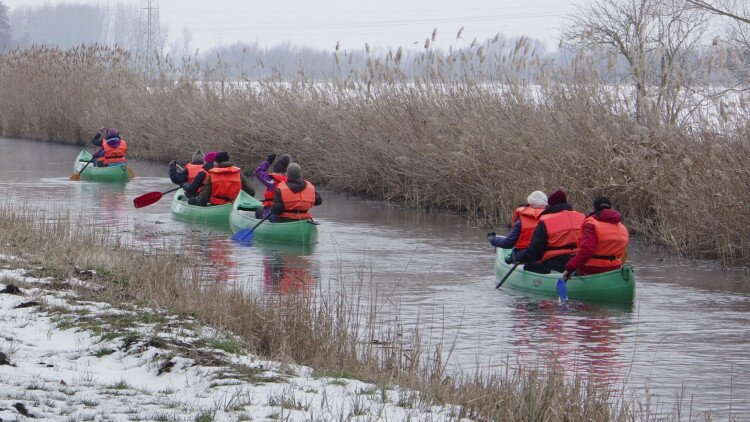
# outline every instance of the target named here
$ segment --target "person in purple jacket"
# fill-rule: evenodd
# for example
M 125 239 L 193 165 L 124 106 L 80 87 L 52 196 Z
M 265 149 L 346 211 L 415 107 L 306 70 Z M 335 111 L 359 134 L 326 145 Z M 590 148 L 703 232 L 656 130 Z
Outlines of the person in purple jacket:
M 271 214 L 268 220 L 271 222 L 275 221 L 275 217 L 270 210 L 272 205 L 277 185 L 287 180 L 286 172 L 288 166 L 291 162 L 291 158 L 289 154 L 282 154 L 276 161 L 276 153 L 270 153 L 267 158 L 255 169 L 255 175 L 260 182 L 266 187 L 264 194 L 263 209 L 256 210 L 256 218 L 263 218 Z M 273 163 L 273 167 L 271 172 L 268 171 Z

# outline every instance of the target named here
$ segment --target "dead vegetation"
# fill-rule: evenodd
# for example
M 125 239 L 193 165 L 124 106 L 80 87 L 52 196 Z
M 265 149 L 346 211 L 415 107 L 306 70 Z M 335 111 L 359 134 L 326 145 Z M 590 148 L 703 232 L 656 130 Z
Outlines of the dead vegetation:
M 407 76 L 401 53 L 368 57 L 366 74 L 346 73 L 345 57 L 338 57 L 340 75 L 322 83 L 301 73 L 292 81 L 273 78 L 259 82 L 230 80 L 221 66 L 209 69 L 188 61 L 179 66 L 162 61 L 160 78 L 149 81 L 132 69 L 128 52 L 101 46 L 81 47 L 68 51 L 40 48 L 12 52 L 0 57 L 0 135 L 74 143 L 86 143 L 93 130 L 105 124 L 118 127 L 130 143 L 132 156 L 159 160 L 186 159 L 195 148 L 228 150 L 242 167 L 253 167 L 271 151 L 289 152 L 302 164 L 306 176 L 335 190 L 393 201 L 416 207 L 459 211 L 488 224 L 505 223 L 513 208 L 533 190 L 566 189 L 578 209 L 586 210 L 595 195 L 610 195 L 632 230 L 675 251 L 733 263 L 750 261 L 750 230 L 740 223 L 750 217 L 749 192 L 736 187 L 750 185 L 749 104 L 741 95 L 722 98 L 678 115 L 642 117 L 653 108 L 638 108 L 638 123 L 629 99 L 629 82 L 619 84 L 601 76 L 590 59 L 580 56 L 564 69 L 544 61 L 526 39 L 491 50 L 505 41 L 499 38 L 454 52 L 447 59 L 428 48 L 409 66 L 421 69 L 420 77 Z M 489 74 L 505 76 L 490 80 Z

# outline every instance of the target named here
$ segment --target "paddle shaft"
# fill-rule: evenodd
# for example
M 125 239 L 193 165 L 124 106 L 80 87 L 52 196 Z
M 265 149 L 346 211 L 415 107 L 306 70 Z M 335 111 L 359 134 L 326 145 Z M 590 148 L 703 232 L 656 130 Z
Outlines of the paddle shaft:
M 506 275 L 503 278 L 496 286 L 496 289 L 499 289 L 502 285 L 509 277 L 511 274 L 516 268 L 520 263 L 518 262 L 516 262 Z
M 269 214 L 264 217 L 247 232 L 240 231 L 235 234 L 232 238 L 234 240 L 239 241 L 243 241 L 253 233 L 255 229 L 259 226 L 265 221 L 273 214 L 269 212 Z
M 179 186 L 177 187 L 164 192 L 162 192 L 162 196 L 172 192 L 174 192 L 180 189 L 181 187 Z
M 81 170 L 77 173 L 78 177 L 79 178 L 75 178 L 76 180 L 79 179 L 81 174 L 89 164 L 91 164 L 96 158 L 92 156 L 92 159 L 87 162 Z

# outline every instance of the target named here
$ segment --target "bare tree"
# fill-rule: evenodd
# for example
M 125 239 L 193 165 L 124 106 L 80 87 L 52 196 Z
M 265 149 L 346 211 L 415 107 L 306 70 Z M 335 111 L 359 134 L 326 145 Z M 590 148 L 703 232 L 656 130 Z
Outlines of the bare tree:
M 729 58 L 725 62 L 728 69 L 742 81 L 750 80 L 750 3 L 746 0 L 686 0 L 692 5 L 720 18 L 725 24 L 720 26 L 721 32 L 718 39 L 722 39 L 727 42 L 721 44 L 722 54 Z
M 704 12 L 683 0 L 600 0 L 579 7 L 579 12 L 569 19 L 568 25 L 563 32 L 563 39 L 584 54 L 609 53 L 623 59 L 626 64 L 627 74 L 635 90 L 634 113 L 638 123 L 655 123 L 663 119 L 673 124 L 684 110 L 686 93 L 694 76 L 699 70 L 697 64 L 702 42 L 707 28 L 708 18 Z

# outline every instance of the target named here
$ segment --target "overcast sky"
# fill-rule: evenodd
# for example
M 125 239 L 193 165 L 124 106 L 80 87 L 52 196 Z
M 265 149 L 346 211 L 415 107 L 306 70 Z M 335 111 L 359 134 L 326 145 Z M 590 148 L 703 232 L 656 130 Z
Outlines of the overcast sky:
M 169 43 L 182 38 L 183 28 L 188 27 L 192 36 L 192 47 L 204 49 L 223 43 L 232 43 L 238 40 L 250 42 L 257 41 L 264 45 L 273 45 L 286 40 L 331 51 L 339 40 L 343 48 L 362 48 L 366 42 L 374 46 L 409 46 L 422 43 L 437 28 L 437 45 L 446 48 L 453 43 L 460 46 L 476 37 L 482 40 L 499 32 L 507 36 L 524 34 L 543 40 L 551 50 L 556 48 L 559 29 L 563 26 L 565 15 L 575 11 L 574 5 L 584 0 L 476 0 L 461 2 L 454 0 L 387 0 L 371 1 L 339 0 L 159 0 L 161 19 L 169 25 Z M 22 6 L 63 3 L 108 3 L 101 0 L 1 0 L 11 8 Z M 463 38 L 467 41 L 456 41 L 456 33 L 464 26 Z M 123 0 L 140 6 L 141 0 Z

